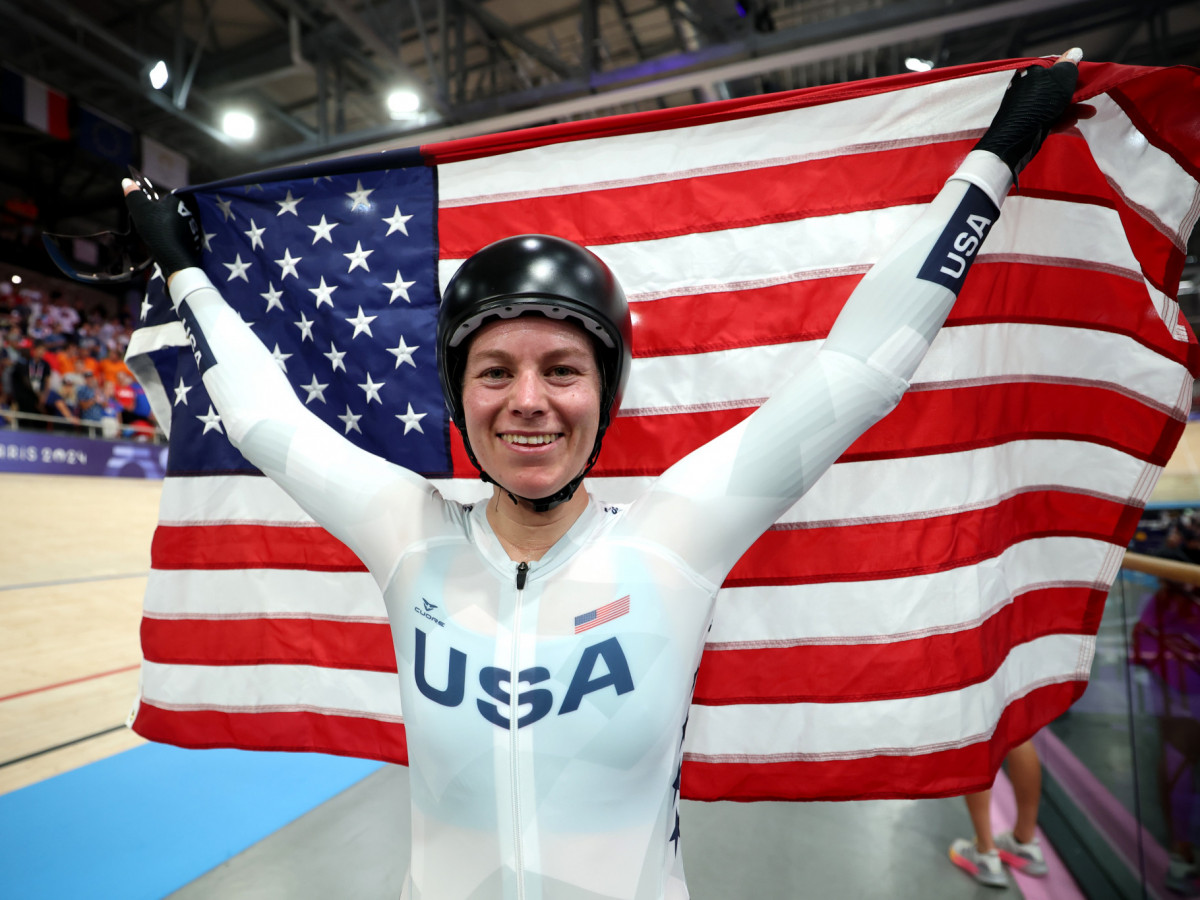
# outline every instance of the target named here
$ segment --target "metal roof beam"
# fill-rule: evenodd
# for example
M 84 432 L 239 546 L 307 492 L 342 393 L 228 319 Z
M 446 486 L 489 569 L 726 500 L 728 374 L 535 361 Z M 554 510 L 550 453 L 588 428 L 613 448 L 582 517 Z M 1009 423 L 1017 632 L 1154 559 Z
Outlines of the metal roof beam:
M 450 112 L 436 92 L 431 95 L 426 84 L 406 65 L 402 62 L 398 54 L 382 40 L 367 23 L 342 0 L 322 0 L 324 7 L 337 18 L 370 50 L 392 70 L 410 82 L 413 89 L 424 95 L 425 101 L 445 115 Z
M 1002 21 L 1027 14 L 1081 5 L 1080 0 L 1004 0 L 957 12 L 946 12 L 946 7 L 932 0 L 922 0 L 889 6 L 886 18 L 877 10 L 767 35 L 755 41 L 713 46 L 667 59 L 655 60 L 598 75 L 587 82 L 576 80 L 520 92 L 486 103 L 464 105 L 455 109 L 463 116 L 463 124 L 437 129 L 374 128 L 376 138 L 369 143 L 356 142 L 372 133 L 364 131 L 322 147 L 291 147 L 259 154 L 258 163 L 264 166 L 300 159 L 395 148 L 417 139 L 425 143 L 511 129 L 702 87 L 718 81 L 742 78 L 941 34 Z M 801 41 L 804 45 L 759 56 L 752 55 L 761 49 Z M 586 95 L 548 103 L 573 92 Z M 521 111 L 493 115 L 507 108 Z M 695 71 L 669 74 L 690 67 Z
M 486 10 L 475 0 L 457 0 L 458 6 L 469 13 L 487 32 L 508 41 L 564 79 L 573 77 L 577 72 L 574 68 L 515 28 Z

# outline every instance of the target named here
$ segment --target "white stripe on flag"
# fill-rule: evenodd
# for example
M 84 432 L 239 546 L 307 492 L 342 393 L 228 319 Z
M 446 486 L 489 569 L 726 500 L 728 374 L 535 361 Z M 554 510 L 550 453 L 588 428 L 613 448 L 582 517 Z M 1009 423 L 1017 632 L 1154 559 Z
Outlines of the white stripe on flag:
M 1010 603 L 1014 597 L 1035 588 L 1080 586 L 1094 587 L 1111 544 L 1082 538 L 1050 537 L 1022 541 L 1006 549 L 1000 556 L 971 566 L 915 576 L 878 580 L 722 589 L 707 646 L 718 649 L 903 640 L 975 627 Z M 863 623 L 870 623 L 870 633 L 864 634 Z M 769 621 L 769 633 L 762 627 Z
M 1106 95 L 1088 99 L 1088 105 L 1096 108 L 1096 115 L 1079 121 L 1078 128 L 1087 140 L 1096 164 L 1110 178 L 1116 180 L 1120 190 L 1130 201 L 1152 214 L 1181 249 L 1185 245 L 1179 233 L 1188 233 L 1195 221 L 1200 195 L 1200 188 L 1172 157 L 1150 144 L 1140 130 L 1135 127 L 1117 103 Z M 1181 186 L 1191 184 L 1191 190 L 1180 190 Z
M 315 572 L 287 569 L 259 569 L 255 570 L 151 570 L 143 603 L 146 617 L 162 619 L 188 618 L 230 620 L 260 617 L 312 617 L 345 622 L 387 623 L 387 614 L 381 593 L 372 576 L 365 572 Z
M 1116 390 L 1164 411 L 1162 378 L 1175 385 L 1188 376 L 1185 368 L 1128 337 L 1110 332 L 1025 323 L 1003 323 L 943 328 L 914 375 L 913 384 L 927 389 L 964 383 L 1039 381 L 1080 384 L 1079 373 L 1087 372 L 1084 382 Z M 621 414 L 676 413 L 759 405 L 790 374 L 799 370 L 814 357 L 822 340 L 713 351 L 708 353 L 635 359 Z M 704 378 L 693 377 L 698 370 L 706 373 Z M 1072 353 L 1061 352 L 1068 345 Z
M 991 679 L 955 691 L 909 698 L 847 703 L 760 704 L 693 706 L 685 742 L 686 758 L 711 762 L 769 762 L 810 759 L 852 759 L 878 755 L 921 754 L 964 746 L 990 737 L 1008 703 L 1043 685 L 1087 679 L 1095 638 L 1077 635 L 1050 635 L 1014 647 Z
M 795 160 L 800 146 L 806 158 L 840 155 L 865 145 L 872 150 L 885 143 L 893 146 L 931 142 L 939 135 L 985 129 L 993 116 L 998 99 L 1013 75 L 1009 70 L 936 83 L 815 106 L 697 126 L 569 142 L 522 150 L 504 155 L 444 164 L 439 167 L 439 202 L 444 206 L 489 202 L 498 196 L 535 195 L 592 190 L 597 186 L 679 177 L 679 173 L 705 172 L 734 163 L 736 169 Z M 589 180 L 579 182 L 584 172 Z
M 924 209 L 923 205 L 907 205 L 737 228 L 701 232 L 651 240 L 594 246 L 590 248 L 612 268 L 620 282 L 631 286 L 631 300 L 741 288 L 747 289 L 811 277 L 812 273 L 858 271 L 887 252 Z M 997 253 L 1056 264 L 1112 268 L 1140 280 L 1140 266 L 1131 251 L 1117 212 L 1098 206 L 1015 196 L 1007 201 L 1002 215 L 981 249 L 980 262 Z M 444 287 L 464 260 L 439 260 L 439 280 Z M 780 273 L 793 273 L 794 278 L 782 277 Z
M 214 666 L 167 665 L 144 661 L 142 669 L 142 688 L 144 701 L 164 709 L 182 711 L 206 709 L 228 712 L 309 712 L 360 717 L 388 721 L 401 721 L 397 674 L 297 665 Z
M 809 493 L 780 518 L 779 522 L 826 526 L 942 515 L 987 507 L 1023 491 L 1044 488 L 1073 491 L 1126 503 L 1139 488 L 1147 463 L 1111 447 L 1084 441 L 1050 440 L 1025 440 L 951 453 L 838 463 L 825 473 Z M 854 510 L 854 518 L 846 518 L 846 510 Z
M 244 475 L 172 476 L 163 481 L 159 525 L 237 524 L 291 525 L 316 527 L 312 519 L 274 482 L 264 476 Z M 464 503 L 477 502 L 491 494 L 490 487 L 473 478 L 434 479 L 430 482 L 445 496 Z

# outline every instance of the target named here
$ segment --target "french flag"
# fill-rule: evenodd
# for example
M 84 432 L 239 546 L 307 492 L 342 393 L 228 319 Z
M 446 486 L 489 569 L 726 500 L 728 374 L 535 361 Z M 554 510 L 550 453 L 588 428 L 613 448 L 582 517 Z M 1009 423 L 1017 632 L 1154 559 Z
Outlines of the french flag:
M 5 114 L 60 139 L 68 139 L 70 135 L 68 112 L 68 99 L 66 95 L 52 89 L 38 80 L 5 69 L 0 71 L 0 103 Z

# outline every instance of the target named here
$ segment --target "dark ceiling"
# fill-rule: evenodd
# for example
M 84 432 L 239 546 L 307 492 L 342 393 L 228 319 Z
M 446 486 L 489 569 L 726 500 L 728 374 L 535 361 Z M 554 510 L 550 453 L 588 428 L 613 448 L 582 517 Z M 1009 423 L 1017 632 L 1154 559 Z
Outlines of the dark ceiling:
M 1091 59 L 1155 65 L 1200 63 L 1200 3 L 1142 0 L 751 0 L 431 0 L 0 0 L 0 58 L 6 67 L 68 95 L 74 109 L 87 108 L 112 118 L 133 131 L 187 156 L 191 184 L 307 159 L 559 121 L 891 74 L 911 55 L 943 66 L 997 58 L 1046 55 L 1080 44 Z M 82 150 L 75 140 L 59 140 L 10 119 L 0 121 L 0 203 L 5 221 L 0 263 L 39 266 L 14 258 L 13 232 L 44 228 L 79 233 L 120 225 L 119 168 Z M 234 144 L 219 131 L 219 114 L 235 103 L 257 114 L 260 133 L 250 144 Z M 408 87 L 423 96 L 423 111 L 407 120 L 389 119 L 383 98 L 394 87 Z M 144 70 L 160 57 L 171 67 L 172 79 L 161 92 L 150 88 Z

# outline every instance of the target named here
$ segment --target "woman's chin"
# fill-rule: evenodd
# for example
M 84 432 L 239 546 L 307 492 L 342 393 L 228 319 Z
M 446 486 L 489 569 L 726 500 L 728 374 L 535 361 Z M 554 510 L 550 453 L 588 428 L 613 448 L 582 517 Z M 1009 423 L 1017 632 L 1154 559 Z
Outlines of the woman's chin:
M 554 494 L 570 482 L 572 476 L 562 473 L 554 475 L 545 472 L 511 471 L 494 473 L 488 470 L 490 476 L 505 490 L 519 497 L 534 500 L 550 496 Z

